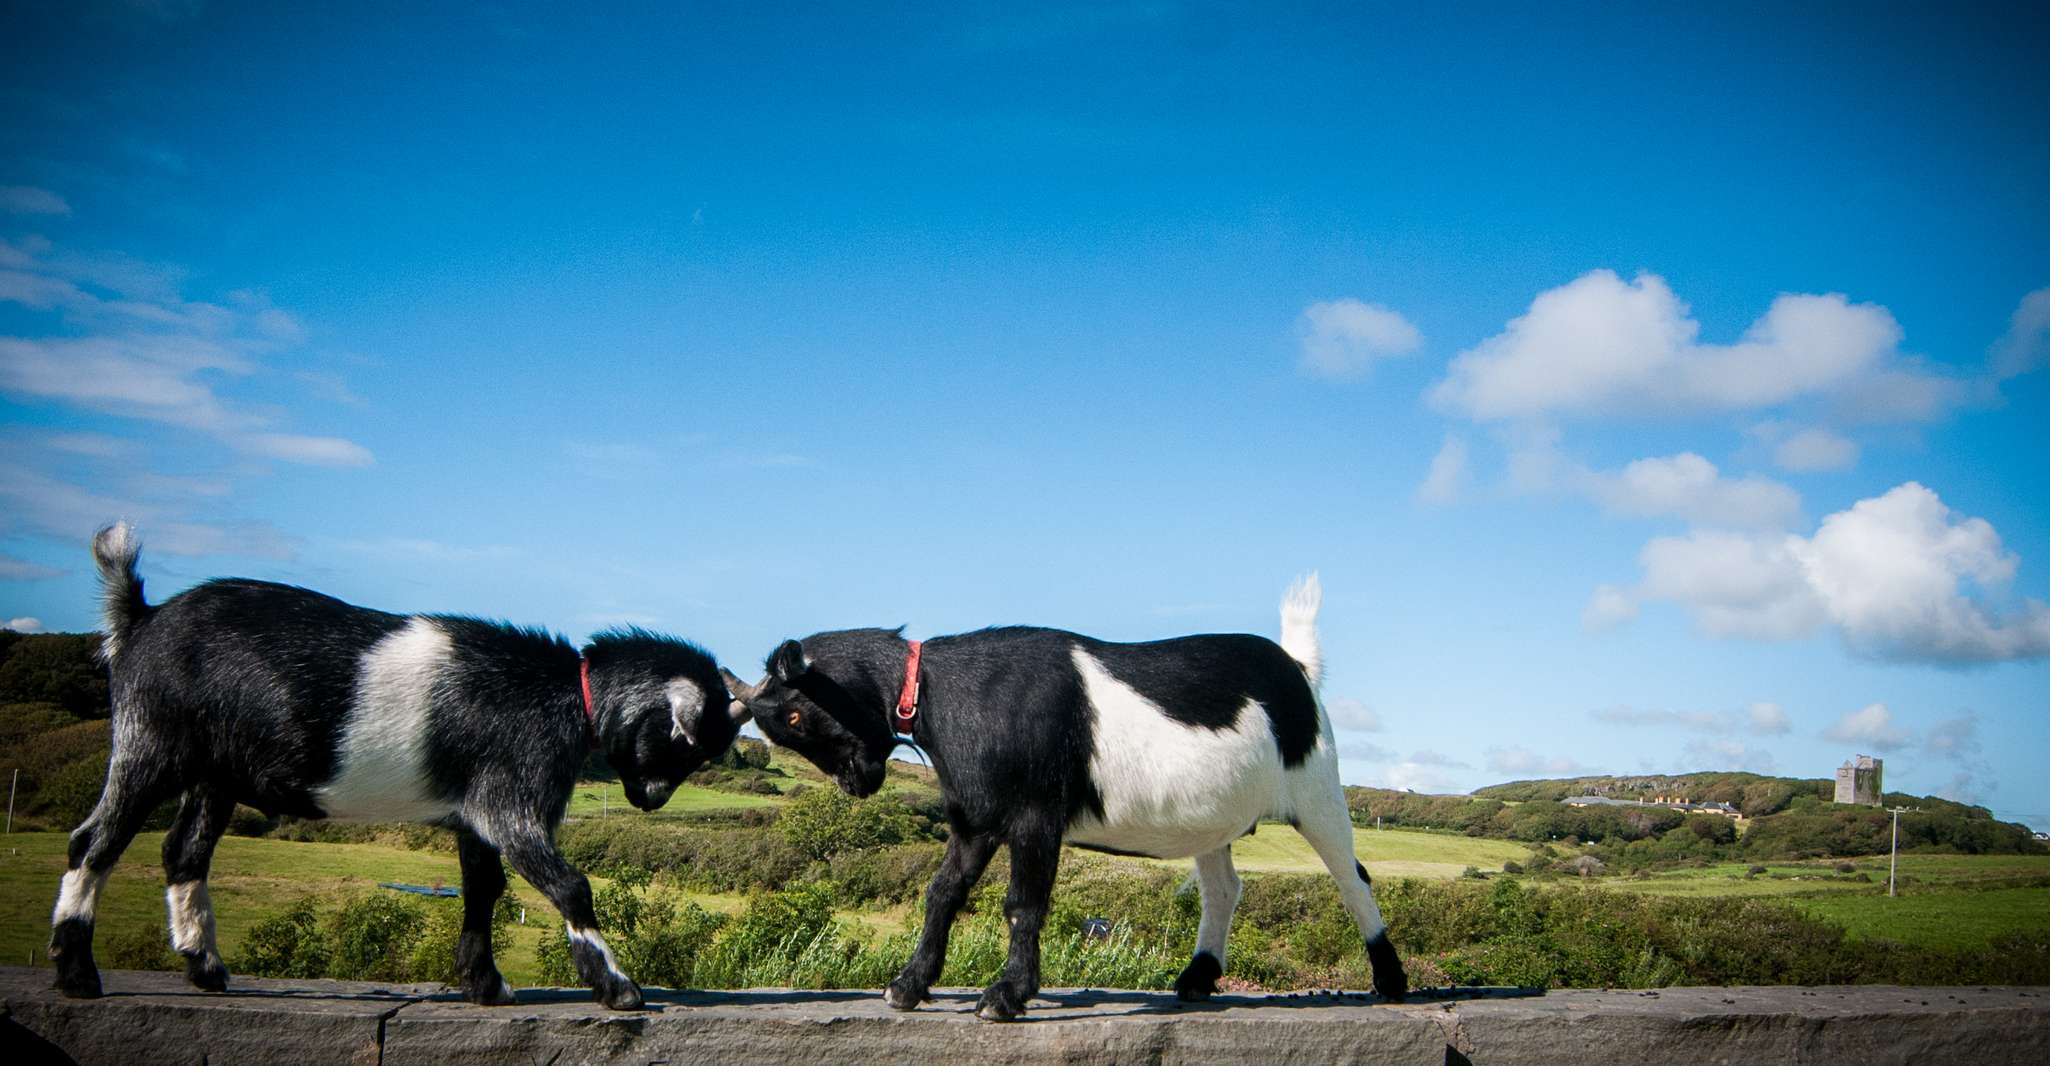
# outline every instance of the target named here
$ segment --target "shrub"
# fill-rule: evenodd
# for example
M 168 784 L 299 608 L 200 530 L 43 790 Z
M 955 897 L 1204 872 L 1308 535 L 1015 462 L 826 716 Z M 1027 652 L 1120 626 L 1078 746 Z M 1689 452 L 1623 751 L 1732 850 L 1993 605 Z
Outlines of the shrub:
M 183 971 L 184 963 L 182 957 L 170 947 L 165 929 L 151 923 L 119 929 L 101 937 L 97 952 L 103 965 L 113 969 L 134 970 Z
M 858 800 L 838 789 L 810 789 L 787 804 L 776 826 L 785 840 L 799 852 L 813 859 L 826 859 L 838 852 L 898 844 L 918 835 L 918 828 L 909 811 L 891 797 L 881 795 Z
M 318 978 L 326 975 L 330 950 L 317 909 L 317 896 L 303 896 L 291 903 L 285 910 L 257 922 L 245 937 L 241 954 L 233 966 L 235 970 L 257 976 L 291 978 Z
M 428 916 L 426 905 L 388 893 L 363 896 L 346 902 L 325 924 L 332 947 L 328 960 L 328 976 L 348 980 L 404 981 L 413 979 L 412 963 L 416 944 L 427 926 Z

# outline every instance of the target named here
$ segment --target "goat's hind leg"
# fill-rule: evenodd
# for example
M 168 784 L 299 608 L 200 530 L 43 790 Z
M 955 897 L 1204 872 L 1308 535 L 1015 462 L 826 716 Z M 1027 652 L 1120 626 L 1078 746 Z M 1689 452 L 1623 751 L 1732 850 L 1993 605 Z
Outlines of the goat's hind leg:
M 1224 968 L 1230 926 L 1242 889 L 1242 883 L 1233 866 L 1230 848 L 1229 844 L 1196 857 L 1195 869 L 1201 894 L 1201 913 L 1195 954 L 1175 982 L 1176 998 L 1185 1001 L 1203 1001 L 1215 993 Z
M 163 799 L 154 767 L 140 759 L 123 759 L 117 728 L 117 748 L 104 789 L 91 815 L 70 836 L 67 869 L 52 916 L 52 933 L 48 953 L 56 969 L 55 987 L 65 996 L 90 999 L 101 995 L 101 982 L 92 951 L 94 916 L 98 898 L 112 869 L 156 803 Z
M 1407 993 L 1407 980 L 1400 958 L 1388 939 L 1386 926 L 1372 892 L 1370 878 L 1354 853 L 1352 827 L 1341 801 L 1335 801 L 1305 812 L 1298 822 L 1298 830 L 1317 853 L 1336 882 L 1344 905 L 1353 917 L 1364 940 L 1376 993 L 1386 1000 L 1400 1002 Z
M 166 881 L 166 903 L 172 946 L 185 958 L 188 981 L 198 988 L 214 992 L 226 991 L 228 974 L 217 945 L 215 920 L 207 884 L 212 854 L 232 815 L 235 800 L 227 790 L 202 784 L 187 791 L 163 843 L 162 855 Z
M 1038 824 L 1029 823 L 1013 830 L 1010 846 L 1011 880 L 1004 908 L 1010 928 L 1009 952 L 1003 973 L 983 993 L 977 1008 L 978 1017 L 988 1021 L 1010 1021 L 1020 1016 L 1041 987 L 1041 933 L 1047 914 L 1060 856 L 1061 839 L 1058 823 L 1049 818 Z
M 507 883 L 499 852 L 466 827 L 457 831 L 459 856 L 462 874 L 464 922 L 457 948 L 456 967 L 464 997 L 471 1002 L 486 1005 L 509 1005 L 516 1002 L 515 994 L 495 965 L 492 943 L 492 915 Z

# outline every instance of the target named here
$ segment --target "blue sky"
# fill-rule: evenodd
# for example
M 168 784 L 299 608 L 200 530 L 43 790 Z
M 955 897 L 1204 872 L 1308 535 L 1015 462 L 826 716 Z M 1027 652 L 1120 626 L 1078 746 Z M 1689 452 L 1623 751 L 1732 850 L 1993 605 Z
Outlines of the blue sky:
M 1855 751 L 1886 756 L 1890 787 L 1957 796 L 2050 829 L 2050 605 L 2050 130 L 2041 12 L 1478 10 L 1448 22 L 1416 11 L 1301 7 L 1255 15 L 1195 5 L 806 11 L 500 8 L 482 14 L 171 3 L 6 6 L 0 41 L 0 624 L 67 631 L 94 625 L 86 535 L 114 517 L 139 524 L 154 597 L 223 573 L 290 580 L 384 609 L 477 612 L 584 633 L 629 621 L 695 637 L 745 673 L 779 638 L 842 625 L 905 623 L 914 636 L 1025 621 L 1129 640 L 1216 629 L 1273 633 L 1279 592 L 1302 569 L 1323 573 L 1330 698 L 1349 782 L 1444 790 L 1561 772 L 1748 768 L 1819 777 Z

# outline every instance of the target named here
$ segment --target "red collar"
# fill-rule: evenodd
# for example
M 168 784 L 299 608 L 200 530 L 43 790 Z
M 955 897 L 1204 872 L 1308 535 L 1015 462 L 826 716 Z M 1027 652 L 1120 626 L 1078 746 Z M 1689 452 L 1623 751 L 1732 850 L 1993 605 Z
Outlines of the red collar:
M 590 668 L 588 659 L 580 656 L 580 678 L 584 713 L 587 721 L 587 726 L 592 736 L 596 737 L 595 724 L 595 719 L 589 674 Z
M 915 721 L 920 685 L 921 641 L 909 641 L 903 685 L 894 712 L 893 726 L 896 733 L 910 736 Z

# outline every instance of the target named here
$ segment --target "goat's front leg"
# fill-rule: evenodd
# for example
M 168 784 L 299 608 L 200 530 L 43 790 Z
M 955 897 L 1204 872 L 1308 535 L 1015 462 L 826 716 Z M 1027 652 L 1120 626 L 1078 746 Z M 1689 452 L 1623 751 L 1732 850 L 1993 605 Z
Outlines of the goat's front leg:
M 913 956 L 885 993 L 886 1002 L 897 1010 L 911 1010 L 927 999 L 930 987 L 942 971 L 951 927 L 967 896 L 984 871 L 1000 840 L 994 833 L 967 833 L 957 824 L 949 838 L 943 861 L 928 889 L 923 933 Z
M 466 827 L 457 832 L 463 891 L 464 921 L 457 948 L 456 967 L 462 992 L 467 1001 L 487 1005 L 510 1005 L 517 1001 L 513 991 L 503 979 L 495 963 L 492 944 L 492 916 L 506 885 L 500 853 Z
M 985 990 L 978 1005 L 977 1016 L 990 1021 L 1008 1021 L 1017 1018 L 1040 987 L 1040 936 L 1047 914 L 1060 854 L 1060 830 L 1051 824 L 1033 826 L 1014 833 L 1011 842 L 1011 880 L 1004 910 L 1011 929 L 1007 963 L 998 980 Z
M 565 919 L 571 954 L 583 981 L 593 989 L 595 1000 L 615 1010 L 637 1010 L 644 1004 L 640 989 L 620 968 L 599 931 L 588 879 L 565 860 L 548 839 L 533 831 L 519 831 L 510 838 L 495 841 L 513 869 L 548 897 Z

